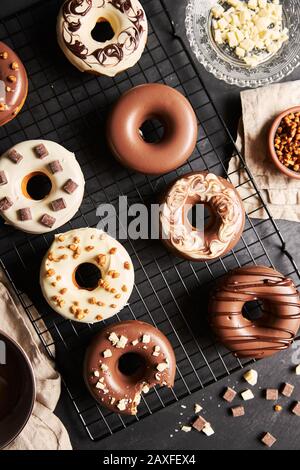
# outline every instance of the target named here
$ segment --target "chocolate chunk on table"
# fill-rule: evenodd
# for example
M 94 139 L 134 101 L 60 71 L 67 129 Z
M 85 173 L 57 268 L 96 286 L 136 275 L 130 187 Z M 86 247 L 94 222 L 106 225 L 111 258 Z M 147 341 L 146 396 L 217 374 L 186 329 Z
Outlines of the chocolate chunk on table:
M 45 214 L 41 217 L 40 221 L 43 225 L 49 228 L 52 228 L 55 222 L 56 222 L 56 218 L 53 217 L 47 214 Z
M 288 383 L 284 383 L 281 389 L 282 396 L 283 395 L 290 398 L 293 393 L 295 387 L 292 385 Z
M 18 211 L 19 219 L 22 221 L 27 221 L 32 220 L 32 216 L 30 208 L 23 208 Z
M 71 179 L 69 179 L 66 183 L 63 188 L 68 194 L 72 194 L 78 188 L 78 184 Z
M 277 440 L 274 436 L 269 433 L 267 433 L 262 437 L 261 442 L 268 447 L 272 447 L 275 443 Z
M 203 430 L 203 429 L 208 423 L 203 417 L 199 416 L 194 422 L 192 425 L 193 428 L 200 432 Z
M 35 147 L 34 146 L 34 151 L 37 157 L 41 159 L 44 159 L 47 155 L 48 157 L 49 153 L 44 144 L 40 144 Z
M 266 389 L 266 399 L 269 400 L 275 401 L 278 400 L 278 390 L 276 389 Z
M 245 410 L 243 406 L 238 406 L 231 408 L 231 410 L 233 417 L 240 417 L 245 415 Z
M 65 209 L 67 206 L 65 201 L 62 197 L 51 202 L 52 209 L 55 211 L 59 211 Z
M 13 163 L 18 164 L 20 163 L 23 158 L 23 156 L 18 152 L 14 149 L 12 149 L 8 151 L 7 155 L 8 157 Z
M 5 197 L 0 200 L 0 211 L 5 211 L 12 207 L 13 205 L 13 204 L 12 200 L 8 197 Z
M 61 164 L 59 160 L 55 160 L 49 164 L 49 168 L 53 175 L 54 174 L 63 171 L 62 165 Z
M 4 171 L 0 171 L 0 186 L 3 185 L 7 184 L 8 182 L 6 175 Z
M 237 394 L 232 388 L 228 387 L 227 388 L 224 394 L 223 395 L 223 399 L 229 403 L 231 403 L 233 401 Z
M 295 416 L 300 416 L 300 402 L 295 402 L 293 405 L 291 410 L 293 414 L 297 415 Z

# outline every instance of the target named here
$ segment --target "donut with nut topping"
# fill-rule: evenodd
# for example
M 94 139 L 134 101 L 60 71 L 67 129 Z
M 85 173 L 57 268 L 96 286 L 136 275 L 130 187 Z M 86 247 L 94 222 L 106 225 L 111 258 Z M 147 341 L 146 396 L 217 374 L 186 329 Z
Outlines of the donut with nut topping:
M 24 105 L 28 91 L 28 80 L 26 71 L 24 66 L 20 59 L 14 51 L 4 43 L 0 41 L 0 126 L 4 125 L 16 117 Z
M 81 228 L 57 235 L 45 256 L 41 266 L 40 275 L 40 282 L 43 294 L 52 309 L 69 320 L 86 323 L 96 323 L 109 318 L 120 312 L 128 302 L 134 286 L 134 268 L 128 252 L 119 242 L 101 230 L 93 228 Z M 80 275 L 82 266 L 87 266 L 87 270 Z M 96 275 L 90 275 L 96 270 Z
M 84 379 L 88 389 L 93 397 L 103 406 L 116 413 L 127 415 L 136 415 L 142 399 L 142 394 L 147 394 L 155 386 L 173 387 L 176 373 L 176 358 L 172 347 L 166 336 L 159 330 L 150 324 L 135 320 L 130 320 L 107 326 L 97 334 L 88 348 L 84 363 Z

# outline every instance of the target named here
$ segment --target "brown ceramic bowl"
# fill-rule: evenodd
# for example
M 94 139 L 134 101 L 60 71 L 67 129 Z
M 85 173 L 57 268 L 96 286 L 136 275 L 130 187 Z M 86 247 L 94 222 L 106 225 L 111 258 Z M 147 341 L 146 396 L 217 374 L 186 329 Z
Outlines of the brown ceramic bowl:
M 276 153 L 274 144 L 275 140 L 275 136 L 282 119 L 289 114 L 295 112 L 300 112 L 300 105 L 289 109 L 281 113 L 274 121 L 270 129 L 268 140 L 269 153 L 275 165 L 282 173 L 291 178 L 300 179 L 300 173 L 289 169 L 283 164 L 280 161 Z
M 5 447 L 15 439 L 21 432 L 31 415 L 35 399 L 35 381 L 32 367 L 25 353 L 16 342 L 0 331 L 0 449 Z

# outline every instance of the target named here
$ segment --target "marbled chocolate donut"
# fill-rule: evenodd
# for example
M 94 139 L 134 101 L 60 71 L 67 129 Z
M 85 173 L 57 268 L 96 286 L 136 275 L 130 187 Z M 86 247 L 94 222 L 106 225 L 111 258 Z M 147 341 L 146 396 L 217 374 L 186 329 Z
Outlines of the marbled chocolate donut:
M 63 5 L 58 16 L 57 27 L 58 42 L 62 50 L 73 65 L 83 72 L 88 72 L 99 75 L 105 75 L 113 77 L 123 71 L 135 65 L 143 53 L 147 39 L 148 27 L 146 16 L 139 0 L 66 0 Z M 110 40 L 100 43 L 93 38 L 91 33 L 97 23 L 104 21 L 109 22 L 114 32 L 114 37 Z
M 23 64 L 15 52 L 2 42 L 0 42 L 0 127 L 12 120 L 20 111 L 26 99 L 28 90 L 28 81 L 26 71 Z
M 165 85 L 153 83 L 140 85 L 131 89 L 121 96 L 110 114 L 107 127 L 107 139 L 112 152 L 119 162 L 127 167 L 143 174 L 158 175 L 167 173 L 176 169 L 185 163 L 192 153 L 196 145 L 198 132 L 196 115 L 189 101 L 175 89 Z M 164 127 L 164 134 L 161 140 L 154 144 L 145 141 L 141 133 L 140 129 L 145 122 L 152 119 L 158 119 Z
M 178 256 L 194 261 L 209 261 L 223 256 L 237 244 L 243 231 L 245 220 L 245 213 L 241 199 L 235 188 L 226 180 L 211 173 L 201 172 L 195 172 L 183 176 L 173 183 L 162 197 L 162 201 L 160 217 L 161 237 L 166 246 Z M 209 224 L 202 230 L 192 227 L 187 217 L 190 209 L 197 204 L 203 204 L 209 207 L 211 215 Z
M 137 415 L 137 408 L 140 402 L 142 393 L 148 393 L 151 388 L 157 385 L 171 387 L 173 386 L 176 372 L 176 360 L 171 344 L 161 331 L 146 323 L 133 320 L 107 326 L 94 338 L 86 353 L 84 368 L 84 379 L 91 394 L 99 403 L 114 412 L 129 415 Z
M 218 339 L 222 343 L 238 357 L 259 358 L 271 356 L 278 352 L 286 349 L 291 345 L 300 326 L 300 301 L 298 292 L 292 280 L 270 268 L 262 266 L 253 266 L 235 269 L 221 280 L 211 296 L 209 306 L 210 324 Z M 250 321 L 243 316 L 243 308 L 246 302 L 254 301 L 259 299 L 262 303 L 263 316 L 254 322 Z

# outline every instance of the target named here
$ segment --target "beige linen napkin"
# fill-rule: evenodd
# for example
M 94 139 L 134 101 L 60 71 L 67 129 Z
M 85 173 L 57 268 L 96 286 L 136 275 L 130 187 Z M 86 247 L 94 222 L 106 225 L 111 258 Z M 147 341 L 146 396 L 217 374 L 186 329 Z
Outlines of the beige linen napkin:
M 283 111 L 294 106 L 300 105 L 300 81 L 284 83 L 272 85 L 254 90 L 241 91 L 242 111 L 243 115 L 237 138 L 237 146 L 244 156 L 246 164 L 253 176 L 259 190 L 271 213 L 275 219 L 282 219 L 294 221 L 300 221 L 300 180 L 291 179 L 284 175 L 277 169 L 270 159 L 267 148 L 267 137 L 269 129 L 275 117 Z M 232 183 L 237 186 L 241 196 L 244 200 L 246 212 L 255 218 L 268 218 L 264 209 L 259 209 L 261 205 L 261 199 L 256 195 L 252 184 L 248 182 L 248 176 L 242 166 L 238 157 L 234 155 L 229 164 L 229 172 Z
M 23 308 L 14 292 L 10 287 L 7 279 L 0 267 L 0 311 L 1 319 L 0 326 L 1 330 L 14 339 L 17 343 L 21 345 L 27 354 L 35 372 L 37 393 L 33 413 L 27 424 L 22 432 L 15 441 L 6 448 L 6 450 L 68 450 L 72 448 L 67 432 L 62 423 L 53 413 L 58 401 L 61 390 L 61 384 L 60 375 L 56 372 L 34 330 Z

